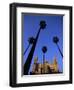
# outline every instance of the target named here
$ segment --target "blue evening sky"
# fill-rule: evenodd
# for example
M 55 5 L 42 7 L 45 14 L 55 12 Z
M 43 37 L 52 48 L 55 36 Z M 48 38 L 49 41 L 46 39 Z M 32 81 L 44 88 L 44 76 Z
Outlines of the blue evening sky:
M 34 53 L 32 61 L 31 66 L 32 67 L 33 61 L 34 63 L 34 59 L 37 55 L 38 57 L 38 62 L 40 63 L 44 62 L 41 60 L 43 60 L 43 56 L 42 49 L 43 46 L 47 46 L 47 50 L 48 49 L 45 55 L 45 61 L 46 59 L 49 63 L 53 63 L 53 61 L 55 57 L 57 58 L 58 66 L 60 71 L 63 71 L 63 67 L 62 58 L 60 54 L 58 49 L 57 48 L 56 44 L 53 43 L 53 37 L 56 36 L 59 38 L 59 42 L 58 44 L 62 52 L 63 52 L 63 16 L 61 15 L 45 15 L 29 14 L 24 14 L 23 17 L 23 54 L 28 45 L 28 38 L 34 36 L 32 37 L 36 37 L 37 33 L 39 29 L 39 24 L 41 20 L 47 21 L 46 22 L 47 26 L 46 27 L 44 30 L 41 30 L 38 40 Z M 30 47 L 26 53 L 23 57 L 23 60 L 25 64 L 25 60 L 26 60 L 31 48 L 31 45 Z M 31 68 L 30 68 L 31 71 L 32 68 Z

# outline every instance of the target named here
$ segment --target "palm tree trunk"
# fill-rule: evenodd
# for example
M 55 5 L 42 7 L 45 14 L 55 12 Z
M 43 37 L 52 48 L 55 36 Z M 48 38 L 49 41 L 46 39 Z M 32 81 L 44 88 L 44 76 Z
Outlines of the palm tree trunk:
M 45 55 L 43 53 L 43 73 L 45 73 Z
M 25 63 L 24 66 L 24 75 L 27 75 L 29 71 L 32 59 L 35 49 L 39 35 L 39 34 L 41 30 L 41 28 L 40 28 L 37 34 L 36 38 L 32 47 L 29 53 Z
M 24 56 L 25 54 L 29 48 L 30 44 L 29 44 L 24 52 Z
M 56 44 L 60 53 L 63 59 L 63 55 L 58 44 Z

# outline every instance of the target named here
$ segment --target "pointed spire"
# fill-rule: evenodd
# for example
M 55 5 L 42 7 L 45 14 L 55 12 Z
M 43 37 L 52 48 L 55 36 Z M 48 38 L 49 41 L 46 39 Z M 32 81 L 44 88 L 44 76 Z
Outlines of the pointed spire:
M 54 58 L 54 62 L 52 62 L 56 65 L 57 64 L 57 60 L 55 56 Z
M 35 65 L 38 61 L 38 59 L 37 55 L 34 59 L 34 63 Z

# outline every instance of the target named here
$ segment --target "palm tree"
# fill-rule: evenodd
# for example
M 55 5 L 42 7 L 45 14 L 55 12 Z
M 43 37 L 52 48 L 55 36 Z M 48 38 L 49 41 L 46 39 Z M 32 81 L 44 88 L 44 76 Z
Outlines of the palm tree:
M 58 44 L 59 40 L 60 39 L 56 36 L 54 37 L 53 38 L 53 42 L 56 44 L 61 55 L 63 58 L 63 55 Z
M 41 22 L 40 20 L 40 27 L 36 36 L 35 40 L 29 53 L 25 63 L 24 66 L 24 75 L 27 75 L 29 71 L 31 65 L 32 59 L 35 49 L 38 39 L 41 29 L 45 29 L 46 27 L 46 23 L 43 19 Z
M 45 46 L 42 47 L 42 52 L 45 53 L 47 52 L 47 47 Z
M 47 51 L 47 47 L 45 46 L 42 47 L 43 57 L 43 73 L 45 73 L 45 54 Z
M 40 27 L 41 29 L 45 29 L 46 28 L 46 24 L 45 21 L 41 20 L 43 21 L 40 21 Z
M 32 46 L 35 40 L 33 37 L 31 37 L 28 39 L 28 43 L 29 43 L 25 51 L 24 52 L 24 56 L 25 54 L 29 48 L 31 44 Z

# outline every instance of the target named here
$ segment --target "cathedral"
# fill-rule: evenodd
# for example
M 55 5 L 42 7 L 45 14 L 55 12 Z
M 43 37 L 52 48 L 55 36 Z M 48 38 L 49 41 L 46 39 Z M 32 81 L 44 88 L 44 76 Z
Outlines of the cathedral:
M 34 60 L 34 62 L 32 66 L 32 71 L 30 73 L 31 75 L 35 74 L 33 75 L 37 74 L 35 75 L 40 74 L 51 74 L 60 73 L 58 67 L 57 59 L 55 57 L 53 63 L 51 65 L 48 61 L 44 60 L 46 61 L 42 64 L 43 63 L 38 63 L 38 57 L 35 57 Z

